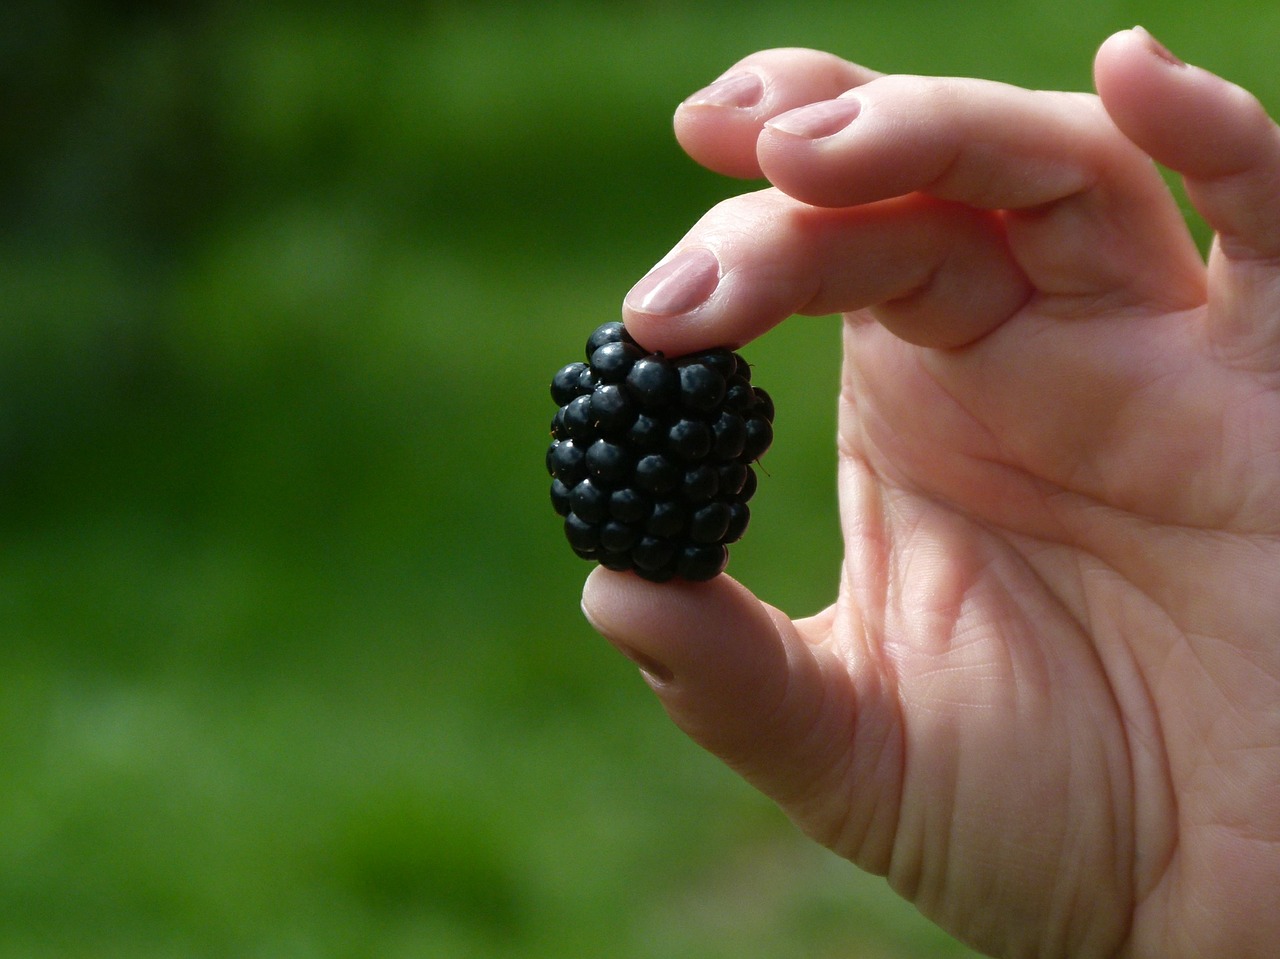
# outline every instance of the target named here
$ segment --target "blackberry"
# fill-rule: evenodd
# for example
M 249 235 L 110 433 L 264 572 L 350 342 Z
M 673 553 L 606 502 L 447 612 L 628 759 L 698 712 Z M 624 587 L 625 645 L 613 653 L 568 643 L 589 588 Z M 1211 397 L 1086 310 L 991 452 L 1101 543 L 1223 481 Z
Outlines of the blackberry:
M 674 359 L 645 351 L 617 321 L 599 326 L 586 341 L 585 360 L 564 365 L 553 377 L 550 394 L 558 408 L 551 425 L 552 441 L 546 456 L 553 508 L 563 520 L 565 534 L 575 554 L 615 570 L 630 570 L 651 581 L 708 580 L 722 572 L 728 561 L 728 546 L 742 537 L 750 519 L 748 503 L 758 484 L 752 465 L 772 444 L 774 408 L 768 393 L 752 384 L 749 365 L 736 353 L 722 347 Z

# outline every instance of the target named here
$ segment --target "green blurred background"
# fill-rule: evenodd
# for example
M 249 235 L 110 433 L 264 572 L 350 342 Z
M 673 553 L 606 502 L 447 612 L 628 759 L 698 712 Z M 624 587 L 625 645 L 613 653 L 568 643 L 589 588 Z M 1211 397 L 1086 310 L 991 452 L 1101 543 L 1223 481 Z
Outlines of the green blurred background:
M 826 2 L 428 3 L 250 0 L 186 3 L 13 1 L 0 8 L 0 618 L 0 957 L 566 957 L 896 957 L 968 955 L 869 877 L 802 840 L 779 812 L 673 730 L 632 668 L 589 632 L 576 607 L 585 566 L 568 553 L 546 498 L 547 379 L 710 203 L 743 188 L 694 167 L 669 134 L 673 105 L 754 48 L 818 45 L 886 71 L 971 74 L 1035 86 L 1087 90 L 1092 51 L 1109 32 L 1142 21 L 1177 52 L 1252 87 L 1275 113 L 1280 5 L 1264 2 Z M 821 609 L 837 581 L 831 444 L 839 330 L 830 319 L 793 321 L 745 351 L 778 401 L 779 431 L 749 537 L 735 550 L 733 573 L 796 615 Z

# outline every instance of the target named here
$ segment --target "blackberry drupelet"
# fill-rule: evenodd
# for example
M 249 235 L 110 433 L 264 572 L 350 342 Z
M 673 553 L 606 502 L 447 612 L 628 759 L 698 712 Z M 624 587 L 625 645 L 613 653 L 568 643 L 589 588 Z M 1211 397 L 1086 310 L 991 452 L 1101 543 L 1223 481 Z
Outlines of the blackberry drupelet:
M 551 396 L 557 406 L 546 459 L 553 507 L 564 520 L 565 535 L 576 555 L 615 570 L 631 570 L 651 581 L 712 579 L 725 569 L 729 546 L 743 536 L 751 514 L 747 505 L 757 486 L 752 464 L 767 451 L 773 438 L 774 403 L 764 390 L 751 384 L 750 368 L 738 354 L 722 347 L 675 359 L 643 350 L 619 321 L 600 325 L 587 340 L 585 361 L 566 364 L 552 379 Z

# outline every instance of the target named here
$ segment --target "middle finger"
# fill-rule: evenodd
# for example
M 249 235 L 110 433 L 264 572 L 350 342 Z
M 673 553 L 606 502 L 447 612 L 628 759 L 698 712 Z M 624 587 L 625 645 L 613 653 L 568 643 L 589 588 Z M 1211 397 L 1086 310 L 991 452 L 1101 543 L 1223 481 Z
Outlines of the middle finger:
M 1013 253 L 1038 291 L 1052 295 L 1097 298 L 1119 291 L 1174 309 L 1203 303 L 1203 265 L 1183 218 L 1151 160 L 1118 131 L 1094 96 L 1072 93 L 1033 91 L 991 81 L 907 76 L 877 78 L 837 99 L 803 107 L 769 120 L 757 143 L 762 170 L 776 187 L 800 201 L 826 207 L 848 207 L 918 192 L 982 209 L 1005 211 Z

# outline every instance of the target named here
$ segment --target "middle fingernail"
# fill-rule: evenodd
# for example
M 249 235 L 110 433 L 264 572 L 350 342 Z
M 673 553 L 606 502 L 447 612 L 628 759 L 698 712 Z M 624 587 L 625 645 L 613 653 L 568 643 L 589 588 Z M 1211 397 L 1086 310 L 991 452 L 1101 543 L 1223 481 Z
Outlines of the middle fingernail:
M 859 100 L 852 98 L 841 98 L 812 104 L 789 111 L 771 119 L 764 125 L 768 128 L 807 139 L 815 140 L 830 136 L 846 128 L 860 113 L 862 105 Z

